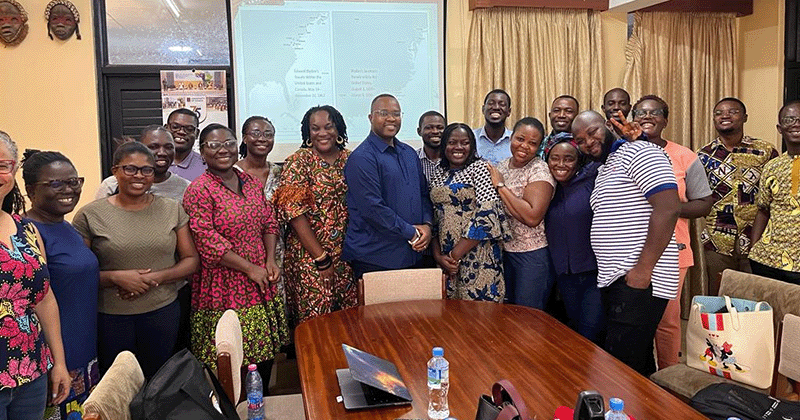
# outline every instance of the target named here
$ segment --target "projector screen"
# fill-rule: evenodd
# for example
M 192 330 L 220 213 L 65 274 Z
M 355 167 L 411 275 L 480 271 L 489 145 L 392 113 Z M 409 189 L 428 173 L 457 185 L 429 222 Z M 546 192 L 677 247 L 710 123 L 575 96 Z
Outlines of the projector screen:
M 338 109 L 345 118 L 349 140 L 348 148 L 353 148 L 369 134 L 369 104 L 377 94 L 390 93 L 397 97 L 403 111 L 403 123 L 398 138 L 417 144 L 416 126 L 419 116 L 430 109 L 444 113 L 444 0 L 401 2 L 311 1 L 289 1 L 258 4 L 231 2 L 234 83 L 236 106 L 237 133 L 246 117 L 260 115 L 272 120 L 276 130 L 276 142 L 270 160 L 279 161 L 295 151 L 301 143 L 300 125 L 303 116 L 310 107 L 328 104 Z

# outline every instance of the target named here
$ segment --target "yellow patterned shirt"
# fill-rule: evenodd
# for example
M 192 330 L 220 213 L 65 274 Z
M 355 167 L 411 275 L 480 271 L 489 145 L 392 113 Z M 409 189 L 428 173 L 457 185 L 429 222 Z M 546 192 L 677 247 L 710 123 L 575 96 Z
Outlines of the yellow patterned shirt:
M 769 210 L 770 216 L 766 228 L 761 237 L 754 245 L 750 254 L 750 259 L 770 267 L 793 272 L 800 272 L 800 194 L 797 187 L 797 180 L 800 170 L 800 156 L 790 156 L 785 152 L 779 157 L 767 163 L 762 173 L 759 192 L 756 198 L 756 205 L 760 208 Z M 793 172 L 795 180 L 793 185 Z
M 745 256 L 751 247 L 749 239 L 756 213 L 755 198 L 758 191 L 762 168 L 766 162 L 778 156 L 778 153 L 772 145 L 762 140 L 744 136 L 740 145 L 729 151 L 718 137 L 697 152 L 699 158 L 705 169 L 715 202 L 710 213 L 706 218 L 706 227 L 700 236 L 705 248 L 726 255 L 733 255 L 736 248 Z

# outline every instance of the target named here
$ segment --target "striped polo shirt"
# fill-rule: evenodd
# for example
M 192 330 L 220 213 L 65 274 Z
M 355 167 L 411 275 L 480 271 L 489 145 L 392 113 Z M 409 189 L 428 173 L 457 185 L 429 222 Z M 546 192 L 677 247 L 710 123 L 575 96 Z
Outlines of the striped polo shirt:
M 669 189 L 678 189 L 670 161 L 664 150 L 647 141 L 626 142 L 622 140 L 615 143 L 604 165 L 600 167 L 593 192 L 590 197 L 590 203 L 594 213 L 591 230 L 591 243 L 597 259 L 598 269 L 598 287 L 606 287 L 627 273 L 638 260 L 647 236 L 650 216 L 653 210 L 647 198 L 656 193 Z M 673 232 L 669 244 L 656 264 L 652 273 L 653 296 L 672 300 L 677 294 L 679 275 L 678 250 Z

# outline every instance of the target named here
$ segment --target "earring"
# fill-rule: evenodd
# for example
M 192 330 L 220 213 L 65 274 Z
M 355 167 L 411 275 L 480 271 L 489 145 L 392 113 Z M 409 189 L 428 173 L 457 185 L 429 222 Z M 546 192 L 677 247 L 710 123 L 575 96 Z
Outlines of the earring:
M 345 143 L 345 139 L 340 135 L 339 137 L 338 135 L 336 142 L 338 146 L 343 146 Z
M 307 139 L 303 141 L 303 143 L 304 146 L 309 148 L 312 147 L 312 143 L 310 138 Z

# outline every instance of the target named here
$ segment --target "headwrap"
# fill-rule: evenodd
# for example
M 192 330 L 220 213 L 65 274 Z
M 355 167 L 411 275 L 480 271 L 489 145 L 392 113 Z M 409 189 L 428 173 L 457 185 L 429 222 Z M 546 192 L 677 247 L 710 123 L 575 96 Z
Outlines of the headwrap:
M 577 152 L 578 157 L 578 161 L 582 163 L 584 159 L 584 156 L 577 144 L 574 141 L 573 135 L 569 132 L 562 132 L 555 135 L 548 144 L 548 146 L 544 150 L 544 160 L 547 161 L 551 150 L 559 143 L 567 142 L 575 148 Z

